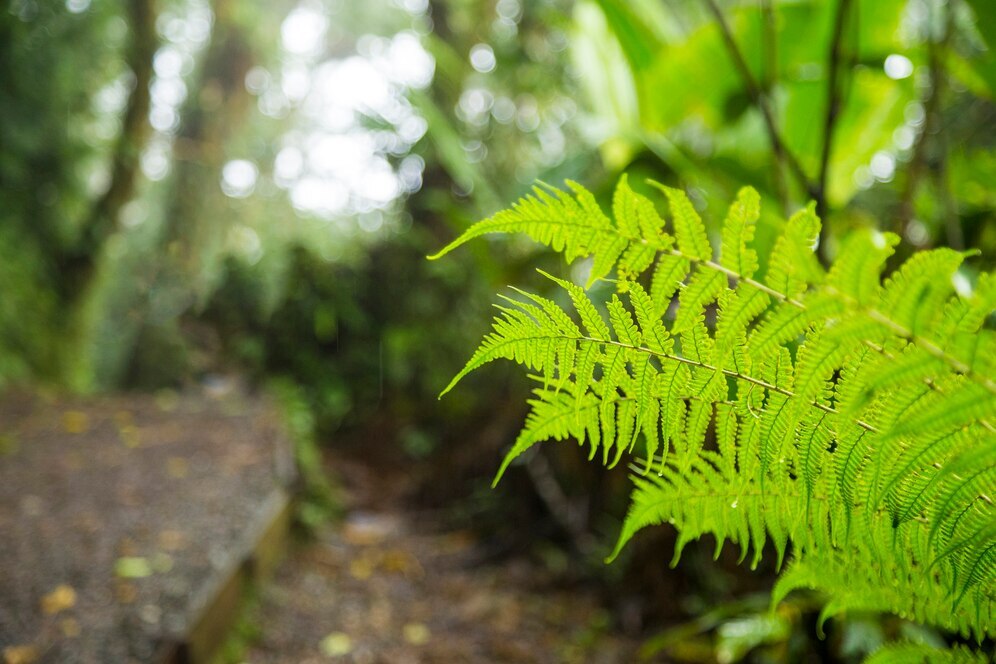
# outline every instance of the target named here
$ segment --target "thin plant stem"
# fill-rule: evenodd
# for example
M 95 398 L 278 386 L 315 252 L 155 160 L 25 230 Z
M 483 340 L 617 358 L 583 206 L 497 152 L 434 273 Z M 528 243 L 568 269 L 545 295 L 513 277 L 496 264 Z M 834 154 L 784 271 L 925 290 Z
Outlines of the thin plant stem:
M 822 143 L 815 200 L 817 213 L 824 221 L 821 229 L 820 254 L 825 263 L 828 257 L 826 254 L 829 237 L 829 225 L 826 221 L 828 211 L 827 192 L 829 173 L 834 134 L 842 105 L 843 93 L 842 77 L 843 35 L 852 0 L 839 0 L 835 15 L 827 66 L 827 102 L 824 117 Z
M 736 68 L 745 85 L 754 105 L 759 109 L 777 162 L 784 164 L 796 180 L 801 189 L 809 196 L 815 199 L 817 195 L 817 188 L 806 174 L 799 161 L 785 143 L 779 132 L 772 112 L 766 96 L 759 86 L 735 40 L 729 25 L 715 0 L 703 0 L 716 21 L 725 45 Z

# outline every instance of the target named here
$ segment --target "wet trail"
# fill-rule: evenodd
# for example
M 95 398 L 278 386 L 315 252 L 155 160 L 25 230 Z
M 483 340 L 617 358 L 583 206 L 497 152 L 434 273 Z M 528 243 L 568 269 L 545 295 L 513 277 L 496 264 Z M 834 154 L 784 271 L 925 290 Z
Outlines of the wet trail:
M 345 486 L 347 513 L 340 525 L 326 527 L 315 541 L 295 550 L 279 569 L 248 618 L 259 628 L 244 659 L 253 663 L 341 661 L 346 662 L 424 663 L 477 662 L 631 662 L 636 644 L 608 632 L 609 616 L 593 593 L 578 587 L 566 587 L 539 564 L 521 558 L 481 565 L 478 544 L 470 532 L 448 530 L 408 507 L 398 486 L 404 482 L 355 460 L 333 461 Z

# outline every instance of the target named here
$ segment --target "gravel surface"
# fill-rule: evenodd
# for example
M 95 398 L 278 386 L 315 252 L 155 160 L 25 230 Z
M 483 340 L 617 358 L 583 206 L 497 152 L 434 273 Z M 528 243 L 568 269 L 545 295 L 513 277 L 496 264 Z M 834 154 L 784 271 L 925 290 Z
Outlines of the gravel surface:
M 36 662 L 145 662 L 156 658 L 157 650 L 175 636 L 183 634 L 197 607 L 220 574 L 239 561 L 250 545 L 246 540 L 266 498 L 288 475 L 285 445 L 272 409 L 262 400 L 242 395 L 234 385 L 218 380 L 211 387 L 190 392 L 83 399 L 19 394 L 5 394 L 0 401 L 0 647 L 4 664 Z

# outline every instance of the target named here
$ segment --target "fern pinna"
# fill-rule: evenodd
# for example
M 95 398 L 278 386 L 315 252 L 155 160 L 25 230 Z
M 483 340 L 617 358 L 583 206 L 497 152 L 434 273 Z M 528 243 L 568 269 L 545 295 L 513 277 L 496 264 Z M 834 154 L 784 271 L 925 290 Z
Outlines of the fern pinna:
M 511 461 L 538 442 L 575 439 L 609 466 L 632 454 L 636 490 L 613 557 L 639 529 L 653 524 L 672 523 L 680 533 L 675 559 L 686 542 L 708 533 L 715 536 L 718 549 L 728 539 L 756 564 L 766 542 L 772 542 L 780 560 L 791 544 L 791 559 L 774 589 L 774 602 L 798 587 L 820 590 L 827 598 L 822 619 L 848 609 L 890 612 L 979 639 L 995 634 L 996 583 L 996 333 L 985 326 L 996 305 L 996 277 L 983 273 L 970 293 L 956 292 L 953 279 L 968 253 L 944 249 L 919 252 L 883 280 L 880 275 L 899 238 L 867 229 L 847 236 L 834 264 L 825 271 L 813 255 L 821 224 L 812 206 L 791 216 L 760 269 L 752 241 L 761 203 L 754 189 L 742 188 L 726 215 L 717 257 L 698 213 L 682 191 L 658 185 L 670 205 L 672 232 L 650 199 L 635 192 L 623 177 L 615 190 L 610 218 L 585 188 L 569 182 L 570 192 L 540 186 L 512 207 L 474 225 L 432 259 L 488 232 L 523 233 L 563 254 L 568 261 L 591 258 L 589 286 L 615 272 L 615 292 L 607 302 L 594 302 L 582 287 L 546 274 L 563 292 L 572 312 L 550 299 L 518 290 L 499 305 L 493 329 L 444 393 L 471 371 L 498 358 L 515 360 L 533 373 L 536 383 L 526 423 L 497 474 L 496 483 Z

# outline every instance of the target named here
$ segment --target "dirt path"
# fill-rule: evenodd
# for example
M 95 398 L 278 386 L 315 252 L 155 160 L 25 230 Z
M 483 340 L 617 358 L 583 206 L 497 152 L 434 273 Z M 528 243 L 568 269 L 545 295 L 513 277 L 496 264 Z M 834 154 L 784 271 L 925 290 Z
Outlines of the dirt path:
M 14 394 L 0 396 L 0 663 L 9 664 L 161 662 L 188 633 L 201 608 L 210 601 L 216 585 L 242 563 L 255 541 L 255 526 L 265 514 L 269 498 L 291 479 L 291 462 L 278 417 L 268 401 L 233 389 L 212 393 L 202 390 L 154 395 L 127 394 L 91 398 Z
M 280 568 L 249 618 L 259 629 L 244 660 L 253 663 L 362 662 L 377 663 L 630 662 L 637 644 L 609 633 L 609 616 L 593 593 L 580 587 L 566 587 L 539 564 L 519 558 L 492 565 L 479 564 L 477 541 L 469 532 L 447 531 L 405 505 L 401 478 L 384 476 L 361 463 L 336 460 L 337 473 L 346 480 L 348 514 L 341 524 L 324 530 L 315 542 L 298 549 Z
M 199 391 L 181 394 L 121 395 L 87 399 L 7 394 L 0 402 L 0 568 L 0 663 L 43 664 L 50 662 L 160 662 L 184 637 L 203 603 L 197 599 L 243 559 L 246 532 L 268 496 L 290 471 L 279 423 L 267 402 L 234 391 L 226 396 Z M 610 631 L 610 616 L 592 590 L 566 581 L 536 561 L 521 557 L 485 565 L 487 545 L 471 532 L 449 529 L 440 514 L 416 510 L 410 500 L 417 468 L 388 466 L 374 459 L 370 448 L 346 458 L 333 448 L 328 465 L 341 480 L 347 516 L 338 524 L 326 526 L 312 542 L 295 547 L 249 606 L 240 660 L 251 663 L 365 662 L 374 663 L 629 662 L 637 644 Z

